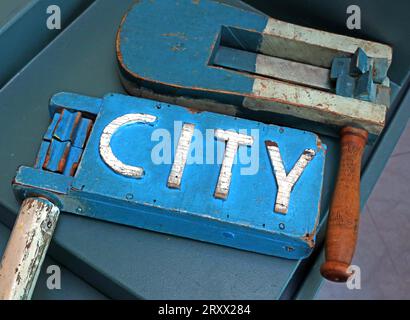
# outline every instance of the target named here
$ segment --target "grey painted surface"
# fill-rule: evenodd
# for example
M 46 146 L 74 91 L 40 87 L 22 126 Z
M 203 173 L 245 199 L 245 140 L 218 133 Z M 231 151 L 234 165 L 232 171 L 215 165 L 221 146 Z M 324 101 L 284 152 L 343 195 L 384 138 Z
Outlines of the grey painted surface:
M 94 1 L 92 0 L 72 0 L 68 1 L 64 0 L 1 0 L 0 5 L 0 88 L 8 81 L 53 39 L 83 11 Z M 48 29 L 46 23 L 49 16 L 46 9 L 51 5 L 59 5 L 61 12 L 61 29 Z
M 60 265 L 54 260 L 50 258 L 46 258 L 43 265 L 33 296 L 33 299 L 48 299 L 52 300 L 59 299 L 63 300 L 80 299 L 92 300 L 97 299 L 106 299 L 106 297 L 70 271 Z M 60 267 L 61 271 L 61 289 L 48 290 L 47 286 L 47 280 L 50 275 L 46 271 L 50 265 L 56 265 Z M 0 223 L 0 255 L 2 255 L 9 237 L 10 230 Z
M 410 125 L 408 124 L 388 163 L 371 195 L 363 213 L 360 227 L 358 244 L 356 254 L 353 263 L 361 268 L 361 290 L 350 290 L 343 284 L 336 284 L 326 281 L 315 299 L 410 299 L 410 175 Z

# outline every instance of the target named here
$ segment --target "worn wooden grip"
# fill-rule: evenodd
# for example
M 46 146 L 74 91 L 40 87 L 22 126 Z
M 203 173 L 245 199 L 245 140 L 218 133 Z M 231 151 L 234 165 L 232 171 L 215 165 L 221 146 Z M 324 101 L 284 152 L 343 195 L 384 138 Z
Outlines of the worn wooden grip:
M 338 174 L 329 214 L 325 252 L 325 262 L 321 267 L 321 273 L 326 279 L 337 282 L 345 282 L 351 274 L 348 270 L 353 257 L 356 245 L 360 211 L 360 175 L 362 154 L 368 138 L 368 133 L 364 130 L 351 127 L 346 127 L 341 130 L 341 154 Z
M 55 228 L 60 212 L 59 208 L 45 198 L 27 198 L 23 202 L 0 264 L 0 300 L 26 300 L 31 298 L 38 276 Z

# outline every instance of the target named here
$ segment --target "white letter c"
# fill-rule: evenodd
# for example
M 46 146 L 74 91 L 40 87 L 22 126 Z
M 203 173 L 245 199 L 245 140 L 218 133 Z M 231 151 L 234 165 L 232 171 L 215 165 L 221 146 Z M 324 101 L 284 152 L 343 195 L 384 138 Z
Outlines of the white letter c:
M 142 167 L 132 166 L 125 164 L 116 157 L 113 152 L 110 145 L 111 140 L 113 135 L 120 127 L 131 124 L 136 123 L 151 123 L 156 120 L 156 116 L 151 115 L 147 114 L 135 113 L 137 114 L 127 114 L 119 117 L 115 119 L 107 125 L 104 129 L 100 139 L 100 144 L 99 146 L 100 154 L 105 163 L 113 170 L 119 174 L 136 178 L 141 178 L 144 174 L 144 170 Z

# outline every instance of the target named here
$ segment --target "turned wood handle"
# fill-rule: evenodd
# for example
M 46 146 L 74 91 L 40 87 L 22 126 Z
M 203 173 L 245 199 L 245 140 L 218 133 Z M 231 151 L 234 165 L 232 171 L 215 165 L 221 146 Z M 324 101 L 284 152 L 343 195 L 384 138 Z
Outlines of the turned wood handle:
M 356 245 L 360 211 L 360 176 L 362 155 L 367 142 L 368 134 L 365 130 L 351 127 L 345 127 L 340 131 L 341 139 L 341 152 L 339 168 L 336 184 L 330 208 L 328 221 L 325 251 L 325 262 L 321 267 L 321 273 L 326 279 L 337 282 L 345 282 L 351 274 L 348 270 L 353 257 Z
M 59 217 L 59 208 L 49 201 L 43 198 L 27 198 L 23 202 L 0 264 L 0 300 L 26 300 L 31 298 L 39 273 Z

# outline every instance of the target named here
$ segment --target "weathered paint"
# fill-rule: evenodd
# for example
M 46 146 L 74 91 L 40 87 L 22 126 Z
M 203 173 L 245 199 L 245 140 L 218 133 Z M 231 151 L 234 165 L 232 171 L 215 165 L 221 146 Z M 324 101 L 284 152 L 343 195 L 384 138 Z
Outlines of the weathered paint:
M 343 74 L 347 75 L 351 72 L 350 71 L 351 58 L 345 57 L 335 57 L 332 62 L 330 74 L 330 78 L 335 81 L 337 78 Z
M 155 121 L 156 117 L 151 115 L 136 113 L 131 114 L 126 114 L 119 117 L 115 119 L 107 125 L 104 129 L 100 139 L 99 149 L 101 157 L 104 161 L 111 169 L 120 174 L 136 178 L 141 178 L 144 174 L 144 168 L 136 166 L 132 166 L 125 164 L 116 157 L 113 152 L 111 148 L 111 140 L 115 132 L 122 127 L 128 125 L 135 123 L 151 123 Z
M 59 206 L 63 211 L 132 226 L 261 253 L 295 259 L 305 257 L 312 251 L 318 219 L 325 155 L 325 148 L 316 135 L 305 131 L 263 124 L 258 122 L 207 112 L 193 112 L 188 109 L 155 101 L 114 94 L 110 94 L 101 99 L 92 99 L 73 94 L 63 93 L 54 96 L 50 104 L 51 118 L 63 109 L 84 113 L 86 109 L 89 117 L 95 120 L 75 175 L 71 176 L 48 171 L 41 167 L 20 167 L 13 184 L 17 194 L 46 196 Z M 166 129 L 170 132 L 174 148 L 179 142 L 183 124 L 190 124 L 205 137 L 207 129 L 217 131 L 224 141 L 220 141 L 214 134 L 210 149 L 214 148 L 210 163 L 186 162 L 178 189 L 168 186 L 168 180 L 175 158 L 169 163 L 154 164 L 151 152 L 158 141 L 150 140 L 155 129 Z M 291 193 L 287 215 L 274 212 L 276 194 L 278 190 L 268 153 L 262 141 L 274 141 L 279 145 L 285 171 L 290 172 L 305 149 L 313 149 L 316 155 L 303 170 Z M 227 150 L 226 138 L 234 132 L 242 134 L 240 141 L 253 146 L 238 146 L 238 156 L 243 148 L 258 155 L 258 171 L 241 175 L 242 170 L 249 168 L 249 164 L 234 162 L 231 168 L 229 193 L 225 199 L 219 199 L 213 196 L 221 173 L 222 162 L 218 161 L 218 147 Z M 156 117 L 156 121 L 149 124 L 136 123 L 123 126 L 113 133 L 109 145 L 117 159 L 125 164 L 144 168 L 145 175 L 138 179 L 114 171 L 102 158 L 100 152 L 100 141 L 106 127 L 121 116 L 138 113 Z M 192 154 L 195 143 L 191 142 L 188 154 Z M 180 127 L 175 126 L 175 121 L 180 121 Z M 183 140 L 188 142 L 189 135 Z
M 190 1 L 173 2 L 159 1 L 139 1 L 124 18 L 117 36 L 117 55 L 124 84 L 129 92 L 134 93 L 142 87 L 162 96 L 183 96 L 198 99 L 199 102 L 184 100 L 192 107 L 198 107 L 206 98 L 208 107 L 213 102 L 234 105 L 242 116 L 267 122 L 273 122 L 303 128 L 311 128 L 315 126 L 317 132 L 337 135 L 341 127 L 352 125 L 364 128 L 370 132 L 370 139 L 374 139 L 382 130 L 386 113 L 386 108 L 374 103 L 366 105 L 354 99 L 339 97 L 333 98 L 334 94 L 307 87 L 303 88 L 316 99 L 292 95 L 304 83 L 293 84 L 266 78 L 271 71 L 266 66 L 265 56 L 313 65 L 318 68 L 330 68 L 333 58 L 340 56 L 351 56 L 360 46 L 370 58 L 385 58 L 390 64 L 392 53 L 390 46 L 302 27 L 273 19 L 261 14 L 206 0 L 194 4 Z M 214 62 L 221 57 L 220 48 L 228 48 L 249 53 L 235 56 L 234 69 L 230 65 L 222 67 Z M 268 88 L 280 85 L 280 90 L 258 90 L 261 83 L 266 84 Z M 363 104 L 366 112 L 352 112 L 352 109 L 362 109 Z M 219 112 L 227 111 L 223 108 Z
M 330 124 L 342 127 L 347 124 L 354 125 L 364 128 L 370 133 L 379 135 L 385 123 L 386 106 L 369 102 L 345 97 L 321 91 L 313 90 L 299 86 L 294 86 L 274 80 L 260 79 L 255 79 L 253 90 L 260 98 L 257 100 L 245 98 L 243 105 L 252 110 L 274 111 L 284 114 L 303 118 L 307 120 L 320 121 L 325 124 Z M 298 106 L 295 108 L 285 108 L 290 105 Z M 277 97 L 275 100 L 270 100 L 271 95 Z M 320 105 L 317 101 L 321 101 Z
M 227 199 L 231 183 L 232 175 L 232 169 L 234 162 L 235 157 L 240 146 L 252 146 L 254 140 L 252 136 L 242 134 L 227 130 L 217 129 L 215 132 L 215 137 L 225 143 L 226 141 L 224 156 L 219 175 L 214 195 L 216 198 L 223 199 Z
M 368 57 L 361 47 L 359 47 L 355 52 L 352 57 L 351 60 L 351 64 L 350 68 L 351 72 L 355 75 L 363 74 L 366 72 L 368 72 L 371 65 Z
M 374 58 L 373 61 L 373 78 L 374 82 L 381 84 L 384 83 L 384 82 L 387 77 L 387 72 L 389 68 L 389 63 L 387 59 L 381 58 Z M 389 84 L 385 86 L 389 87 Z
M 390 107 L 391 101 L 391 88 L 387 86 L 377 84 L 376 87 L 376 101 L 378 104 L 382 104 L 386 106 L 386 107 Z
M 337 78 L 336 83 L 336 90 L 340 96 L 353 98 L 355 93 L 356 84 L 356 80 L 348 74 L 341 73 Z
M 312 160 L 315 155 L 315 151 L 311 149 L 304 150 L 294 167 L 290 171 L 287 175 L 280 152 L 278 145 L 272 141 L 265 141 L 266 147 L 268 151 L 272 166 L 275 172 L 275 176 L 278 187 L 278 190 L 275 205 L 275 211 L 281 213 L 286 214 L 288 210 L 291 192 L 294 186 L 302 174 L 308 163 Z
M 48 171 L 62 173 L 69 176 L 74 175 L 81 157 L 93 123 L 91 119 L 87 118 L 84 113 L 72 111 L 65 109 L 63 110 L 58 110 L 53 115 L 52 121 L 43 137 L 43 141 L 35 163 L 35 168 L 42 168 Z
M 336 81 L 336 94 L 347 97 L 352 97 L 356 99 L 383 104 L 387 107 L 389 107 L 389 99 L 385 99 L 385 95 L 389 95 L 389 90 L 377 88 L 385 86 L 389 89 L 389 83 L 382 84 L 387 77 L 388 60 L 385 58 L 369 58 L 361 48 L 358 48 L 355 53 L 351 58 L 341 57 L 334 58 L 331 69 L 331 78 Z
M 195 126 L 189 123 L 185 123 L 181 129 L 181 133 L 175 153 L 174 161 L 172 166 L 167 185 L 171 188 L 180 188 L 182 178 L 187 159 L 189 150 L 190 149 L 190 145 L 194 131 Z
M 330 67 L 333 59 L 335 55 L 346 55 L 353 54 L 358 48 L 362 48 L 370 57 L 387 58 L 390 65 L 392 58 L 392 49 L 387 45 L 328 32 L 305 27 L 278 20 L 270 17 L 263 32 L 264 35 L 261 46 L 261 52 L 283 56 L 293 60 L 302 61 L 311 64 L 326 67 Z
M 5 251 L 0 266 L 0 300 L 26 300 L 31 298 L 39 273 L 59 217 L 59 208 L 49 201 L 43 198 L 27 198 L 23 202 Z
M 275 57 L 222 46 L 217 50 L 214 60 L 214 64 L 219 66 L 231 68 L 237 70 L 250 72 L 259 75 L 273 78 L 298 84 L 330 91 L 334 88 L 330 81 L 329 69 L 310 65 L 285 59 Z M 254 61 L 256 63 L 249 63 Z

